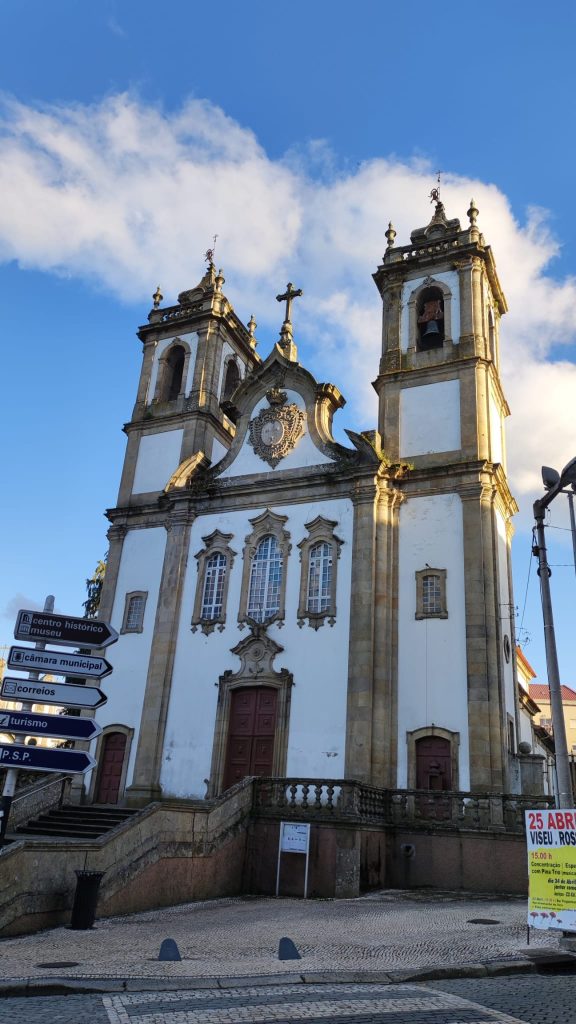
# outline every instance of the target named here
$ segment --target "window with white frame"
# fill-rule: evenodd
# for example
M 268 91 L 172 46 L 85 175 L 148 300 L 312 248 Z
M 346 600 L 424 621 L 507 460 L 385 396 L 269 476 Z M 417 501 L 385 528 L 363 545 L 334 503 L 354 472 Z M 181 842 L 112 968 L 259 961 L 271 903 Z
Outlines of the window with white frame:
M 333 533 L 337 523 L 319 516 L 305 525 L 309 535 L 298 546 L 300 550 L 301 566 L 300 596 L 298 614 L 298 625 L 302 627 L 307 619 L 310 626 L 317 629 L 327 620 L 330 625 L 335 624 L 336 608 L 336 569 L 342 541 Z
M 284 528 L 287 518 L 267 510 L 249 522 L 253 528 L 252 533 L 246 537 L 246 545 L 243 553 L 244 563 L 240 605 L 238 618 L 241 629 L 246 622 L 261 623 L 275 621 L 282 625 L 285 613 L 286 565 L 291 548 L 290 535 Z
M 199 627 L 205 634 L 209 634 L 217 627 L 219 631 L 223 631 L 226 618 L 226 608 L 229 579 L 235 553 L 228 545 L 233 536 L 224 534 L 217 530 L 210 535 L 202 538 L 205 547 L 195 555 L 198 566 L 198 578 L 191 627 L 194 633 Z
M 446 598 L 446 570 L 427 568 L 416 573 L 416 619 L 439 618 L 448 618 Z
M 276 538 L 270 535 L 262 539 L 258 545 L 252 561 L 247 612 L 248 616 L 257 622 L 261 623 L 277 615 L 280 608 L 280 600 L 283 572 L 283 562 L 281 550 Z
M 139 591 L 126 594 L 124 612 L 121 633 L 137 632 L 139 633 L 143 631 L 144 615 L 147 597 L 147 592 Z

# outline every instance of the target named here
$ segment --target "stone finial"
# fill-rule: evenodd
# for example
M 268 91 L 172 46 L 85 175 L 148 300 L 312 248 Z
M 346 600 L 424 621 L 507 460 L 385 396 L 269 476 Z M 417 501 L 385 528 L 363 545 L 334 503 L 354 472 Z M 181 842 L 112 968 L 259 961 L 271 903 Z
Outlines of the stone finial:
M 257 325 L 257 323 L 254 317 L 254 314 L 251 314 L 251 317 L 247 325 L 249 335 L 252 340 L 255 336 L 255 332 Z
M 217 275 L 215 279 L 215 288 L 216 292 L 222 292 L 222 286 L 225 282 L 225 278 L 224 278 L 222 269 L 220 268 Z
M 467 212 L 471 227 L 476 227 L 479 211 L 475 204 L 473 197 L 470 202 L 470 206 Z
M 153 300 L 154 309 L 158 309 L 163 298 L 163 294 L 161 292 L 160 287 L 158 284 L 156 291 L 152 296 Z
M 387 241 L 387 248 L 389 249 L 393 247 L 395 238 L 397 233 L 394 228 L 391 221 L 389 223 L 388 228 L 385 234 Z

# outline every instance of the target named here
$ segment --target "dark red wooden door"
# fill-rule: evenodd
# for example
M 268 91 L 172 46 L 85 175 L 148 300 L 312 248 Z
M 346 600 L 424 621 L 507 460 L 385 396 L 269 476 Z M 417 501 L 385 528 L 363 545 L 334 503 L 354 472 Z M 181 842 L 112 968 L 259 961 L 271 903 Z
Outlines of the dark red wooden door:
M 260 687 L 236 689 L 232 693 L 231 706 L 223 789 L 227 789 L 247 775 L 266 776 L 272 773 L 276 718 L 277 693 L 275 689 Z
M 100 759 L 98 781 L 95 797 L 95 803 L 117 804 L 118 800 L 126 745 L 126 736 L 122 733 L 109 733 L 104 739 Z
M 429 736 L 418 740 L 416 744 L 416 788 L 437 791 L 443 791 L 450 790 L 452 786 L 451 771 L 451 753 L 449 740 L 438 736 Z

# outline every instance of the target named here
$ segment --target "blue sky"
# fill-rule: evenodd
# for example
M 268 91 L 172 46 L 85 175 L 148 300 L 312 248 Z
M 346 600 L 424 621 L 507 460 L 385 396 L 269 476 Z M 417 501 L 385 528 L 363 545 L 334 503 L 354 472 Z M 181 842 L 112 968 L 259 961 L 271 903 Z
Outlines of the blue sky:
M 85 579 L 106 549 L 104 509 L 114 505 L 125 444 L 121 427 L 131 414 L 140 363 L 140 346 L 134 331 L 146 318 L 158 282 L 168 302 L 202 276 L 204 251 L 218 233 L 216 262 L 225 269 L 225 290 L 243 321 L 256 314 L 260 352 L 265 355 L 276 338 L 281 316 L 274 297 L 290 278 L 305 291 L 294 317 L 301 358 L 317 377 L 338 384 L 349 400 L 340 425 L 365 429 L 375 424 L 376 408 L 370 387 L 379 359 L 379 300 L 371 278 L 385 247 L 384 230 L 392 218 L 401 243 L 430 216 L 428 193 L 441 167 L 446 213 L 464 219 L 471 194 L 480 209 L 479 223 L 493 249 L 511 311 L 503 323 L 504 384 L 510 403 L 509 472 L 520 507 L 514 551 L 517 606 L 522 614 L 530 556 L 531 503 L 538 490 L 540 464 L 562 465 L 576 453 L 574 402 L 576 379 L 576 205 L 573 192 L 574 80 L 573 46 L 576 15 L 570 3 L 556 3 L 547 19 L 541 4 L 506 5 L 490 1 L 469 11 L 463 3 L 316 2 L 178 2 L 5 0 L 2 7 L 4 46 L 2 65 L 0 259 L 4 323 L 4 552 L 0 596 L 0 643 L 9 642 L 16 608 L 54 592 L 59 609 L 80 614 Z M 551 513 L 550 546 L 562 676 L 570 684 L 575 579 L 564 499 L 559 498 Z M 524 616 L 525 653 L 543 680 L 545 673 L 536 571 L 533 565 Z

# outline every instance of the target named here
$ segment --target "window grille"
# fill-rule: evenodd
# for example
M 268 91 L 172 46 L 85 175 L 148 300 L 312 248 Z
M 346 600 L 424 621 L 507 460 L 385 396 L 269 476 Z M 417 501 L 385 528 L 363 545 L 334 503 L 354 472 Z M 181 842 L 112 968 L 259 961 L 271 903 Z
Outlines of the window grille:
M 201 615 L 203 620 L 221 619 L 223 613 L 224 587 L 226 572 L 226 556 L 218 551 L 208 559 L 206 563 L 205 579 Z
M 322 542 L 311 548 L 309 556 L 309 567 L 307 601 L 307 610 L 312 613 L 321 613 L 330 607 L 332 599 L 332 545 Z

